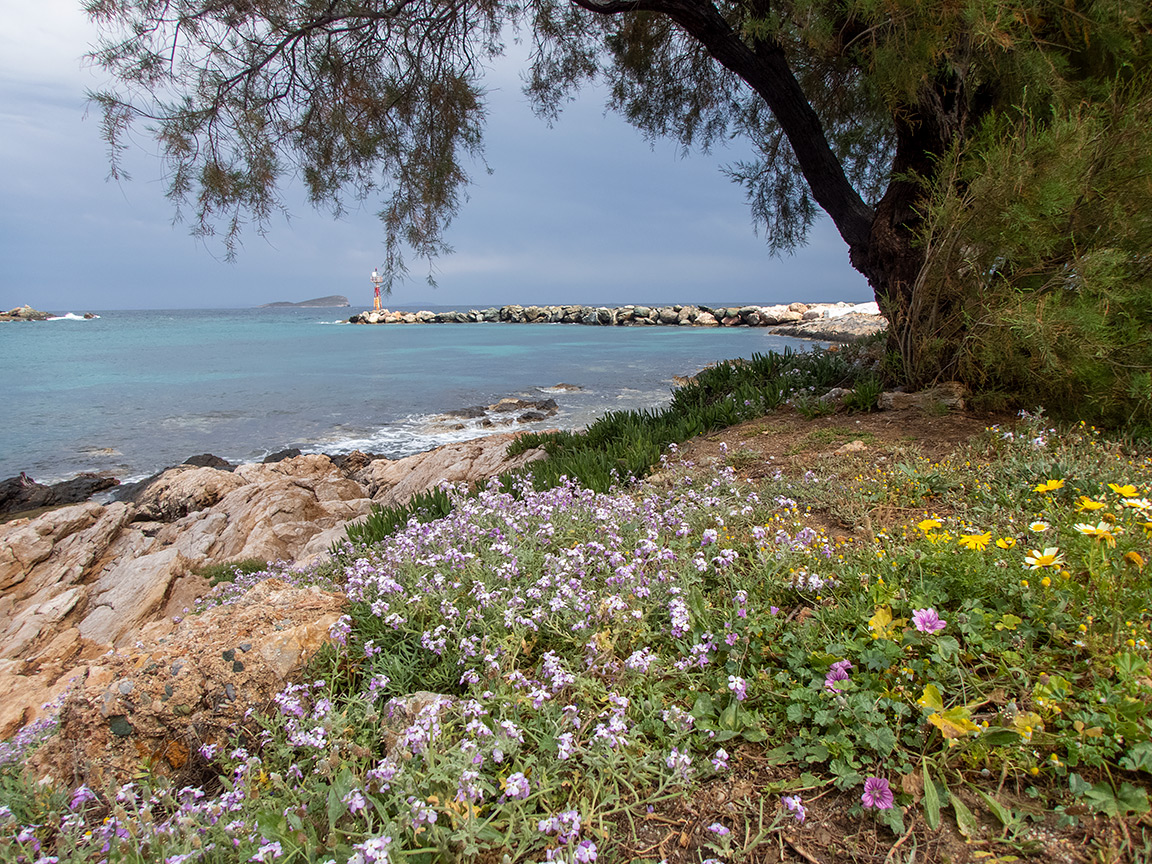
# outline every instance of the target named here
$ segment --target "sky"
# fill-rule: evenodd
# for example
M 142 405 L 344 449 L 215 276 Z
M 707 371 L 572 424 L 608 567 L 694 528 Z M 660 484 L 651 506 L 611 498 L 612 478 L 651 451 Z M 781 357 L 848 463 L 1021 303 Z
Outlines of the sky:
M 652 145 L 616 115 L 605 114 L 600 94 L 585 91 L 551 128 L 531 113 L 516 77 L 516 62 L 509 59 L 489 77 L 490 110 L 484 155 L 493 173 L 474 170 L 470 198 L 445 237 L 456 252 L 435 262 L 436 288 L 427 286 L 423 262 L 411 261 L 411 276 L 384 305 L 471 308 L 507 304 L 701 303 L 708 305 L 873 299 L 865 280 L 848 265 L 847 249 L 827 218 L 815 226 L 808 245 L 789 256 L 773 258 L 755 232 L 742 191 L 719 171 L 742 154 L 721 148 L 683 158 L 670 140 Z M 297 189 L 288 191 L 291 219 L 276 218 L 266 238 L 249 231 L 235 262 L 226 262 L 221 247 L 192 237 L 164 195 L 164 167 L 152 142 L 141 132 L 126 162 L 133 179 L 111 182 L 97 111 L 88 109 L 84 91 L 101 87 L 106 81 L 81 58 L 98 37 L 76 0 L 0 0 L 0 240 L 0 308 L 24 305 L 58 313 L 140 308 L 232 308 L 343 293 L 355 307 L 371 305 L 370 272 L 383 261 L 383 234 L 372 201 L 338 219 L 311 209 Z

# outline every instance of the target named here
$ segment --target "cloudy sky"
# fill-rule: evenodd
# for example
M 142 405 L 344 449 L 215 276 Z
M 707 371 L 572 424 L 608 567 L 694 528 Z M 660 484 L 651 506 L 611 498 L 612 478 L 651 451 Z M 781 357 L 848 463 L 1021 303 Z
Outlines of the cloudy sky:
M 471 198 L 446 238 L 457 252 L 437 262 L 437 289 L 426 286 L 419 261 L 386 305 L 480 306 L 507 303 L 725 303 L 872 299 L 865 281 L 848 266 L 846 248 L 826 219 L 814 230 L 809 245 L 786 258 L 772 258 L 753 230 L 741 190 L 719 173 L 719 166 L 740 156 L 732 150 L 681 158 L 670 141 L 652 147 L 618 117 L 603 114 L 602 99 L 586 91 L 552 129 L 530 113 L 510 66 L 493 77 L 485 153 L 492 175 L 477 171 Z M 0 308 L 25 304 L 55 312 L 134 308 L 228 308 L 339 293 L 356 305 L 371 304 L 370 272 L 382 259 L 382 236 L 372 203 L 338 221 L 299 202 L 289 222 L 278 218 L 266 239 L 249 233 L 236 263 L 224 262 L 220 248 L 191 238 L 164 197 L 163 168 L 150 141 L 141 135 L 128 162 L 132 181 L 111 183 L 96 113 L 87 111 L 84 92 L 103 83 L 80 59 L 96 36 L 75 0 L 0 0 L 0 281 Z

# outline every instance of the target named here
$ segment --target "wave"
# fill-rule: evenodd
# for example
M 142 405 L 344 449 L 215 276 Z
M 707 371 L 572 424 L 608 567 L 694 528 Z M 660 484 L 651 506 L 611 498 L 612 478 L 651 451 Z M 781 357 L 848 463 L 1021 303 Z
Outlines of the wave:
M 79 315 L 69 312 L 59 316 L 51 316 L 44 320 L 53 321 L 63 320 L 78 321 L 93 320 L 101 318 L 101 316 L 90 313 L 87 315 Z

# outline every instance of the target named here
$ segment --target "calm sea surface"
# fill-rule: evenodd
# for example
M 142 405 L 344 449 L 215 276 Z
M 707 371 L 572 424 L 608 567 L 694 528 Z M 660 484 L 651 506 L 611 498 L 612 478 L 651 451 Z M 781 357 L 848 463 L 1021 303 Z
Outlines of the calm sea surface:
M 290 445 L 308 452 L 338 453 L 358 449 L 398 457 L 486 432 L 471 421 L 461 430 L 433 419 L 440 413 L 510 397 L 557 400 L 561 413 L 547 421 L 526 428 L 581 427 L 609 409 L 659 407 L 668 401 L 674 375 L 691 375 L 712 362 L 790 346 L 806 351 L 812 344 L 750 328 L 599 327 L 575 325 L 464 324 L 363 326 L 337 324 L 358 309 L 107 311 L 95 319 L 0 324 L 0 363 L 6 390 L 0 403 L 0 479 L 25 471 L 39 482 L 53 482 L 83 471 L 107 472 L 123 479 L 143 476 L 206 451 L 235 462 L 256 460 Z M 578 391 L 555 391 L 559 383 L 579 386 Z

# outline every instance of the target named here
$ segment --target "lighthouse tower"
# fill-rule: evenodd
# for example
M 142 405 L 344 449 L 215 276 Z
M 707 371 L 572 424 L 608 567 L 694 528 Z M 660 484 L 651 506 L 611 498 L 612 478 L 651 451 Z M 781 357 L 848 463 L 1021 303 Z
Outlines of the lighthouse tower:
M 378 270 L 374 269 L 371 275 L 370 279 L 374 286 L 374 311 L 381 311 L 380 292 L 380 287 L 384 280 L 384 278 L 378 274 Z

